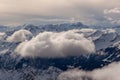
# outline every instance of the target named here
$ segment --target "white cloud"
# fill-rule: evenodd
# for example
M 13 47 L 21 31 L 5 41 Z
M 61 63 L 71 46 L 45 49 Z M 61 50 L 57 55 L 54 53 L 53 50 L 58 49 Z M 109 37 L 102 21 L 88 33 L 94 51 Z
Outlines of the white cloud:
M 115 25 L 119 25 L 120 23 L 120 18 L 119 20 L 120 16 L 120 7 L 113 7 L 115 8 L 106 9 L 104 10 L 104 14 L 106 19 L 110 24 Z
M 57 33 L 53 32 L 46 32 L 40 33 L 34 38 L 29 41 L 22 42 L 16 49 L 15 51 L 20 55 L 24 57 L 28 56 L 29 57 L 52 57 L 50 58 L 59 57 L 74 56 L 78 56 L 80 55 L 93 53 L 95 52 L 95 48 L 94 43 L 90 40 L 86 39 L 83 34 L 79 34 L 71 30 L 72 31 L 61 32 Z
M 88 76 L 87 72 L 77 69 L 72 70 L 66 71 L 62 73 L 59 75 L 57 80 L 89 80 L 88 77 Z
M 32 33 L 30 31 L 22 29 L 22 30 L 17 31 L 15 32 L 10 36 L 8 36 L 7 41 L 10 42 L 21 42 L 26 40 L 30 40 L 28 39 L 32 37 Z
M 0 32 L 0 40 L 2 40 L 4 35 L 6 34 L 4 32 Z
M 113 63 L 101 69 L 94 70 L 92 73 L 92 75 L 94 79 L 95 80 L 120 80 L 120 75 L 119 77 L 120 71 L 120 63 Z
M 109 9 L 105 9 L 104 12 L 106 14 L 114 13 L 117 14 L 120 14 L 120 8 L 116 8 L 118 7 L 111 9 L 107 10 Z
M 74 70 L 67 71 L 62 73 L 58 76 L 58 80 L 120 80 L 120 75 L 119 77 L 120 71 L 119 67 L 120 69 L 120 63 L 113 63 L 109 65 L 100 69 L 98 69 L 91 71 L 84 71 L 76 69 Z

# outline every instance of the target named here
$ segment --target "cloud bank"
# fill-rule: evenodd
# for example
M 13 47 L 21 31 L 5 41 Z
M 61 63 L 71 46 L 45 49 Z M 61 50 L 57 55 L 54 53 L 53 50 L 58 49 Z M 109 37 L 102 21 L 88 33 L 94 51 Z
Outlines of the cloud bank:
M 119 77 L 120 71 L 119 67 L 120 69 L 120 63 L 113 63 L 109 65 L 100 69 L 95 70 L 91 71 L 87 71 L 89 72 L 80 70 L 77 69 L 68 71 L 62 73 L 58 76 L 58 80 L 120 80 L 120 75 Z
M 7 41 L 10 42 L 21 42 L 27 40 L 28 40 L 32 37 L 32 33 L 30 31 L 22 29 L 23 30 L 19 30 L 15 32 L 10 36 L 8 36 Z
M 60 1 L 52 0 L 18 0 L 0 0 L 0 24 L 11 25 L 17 24 L 32 23 L 36 24 L 45 23 L 55 23 L 68 22 L 72 20 L 75 21 L 81 21 L 88 24 L 92 24 L 99 23 L 99 24 L 107 20 L 104 19 L 104 15 L 103 13 L 104 9 L 108 9 L 113 8 L 119 6 L 120 6 L 120 0 L 86 0 L 58 0 Z M 109 4 L 105 4 L 109 2 Z
M 67 31 L 65 32 L 46 32 L 40 33 L 35 37 L 29 41 L 22 42 L 16 49 L 15 51 L 20 55 L 24 57 L 36 57 L 49 58 L 47 57 L 54 58 L 59 57 L 74 56 L 78 56 L 80 55 L 93 53 L 95 52 L 95 48 L 94 43 L 90 40 L 86 39 L 83 34 L 80 34 L 73 31 Z

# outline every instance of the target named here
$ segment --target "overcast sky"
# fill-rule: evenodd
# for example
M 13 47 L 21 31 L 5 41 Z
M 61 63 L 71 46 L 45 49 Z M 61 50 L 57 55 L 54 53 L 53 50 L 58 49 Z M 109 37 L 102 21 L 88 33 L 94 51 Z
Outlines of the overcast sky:
M 112 25 L 119 24 L 120 24 L 120 0 L 0 0 L 0 24 L 3 25 L 13 25 L 30 24 L 41 24 L 56 23 L 71 22 L 75 22 L 80 21 L 86 24 L 91 25 L 97 25 L 95 24 L 103 25 L 114 24 Z

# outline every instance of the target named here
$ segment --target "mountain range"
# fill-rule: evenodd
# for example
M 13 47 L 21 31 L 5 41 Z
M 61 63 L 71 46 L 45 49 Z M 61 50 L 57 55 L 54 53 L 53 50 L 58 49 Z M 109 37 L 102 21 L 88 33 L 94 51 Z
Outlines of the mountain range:
M 0 80 L 57 80 L 57 76 L 61 73 L 70 69 L 78 68 L 87 71 L 92 71 L 92 70 L 101 68 L 110 64 L 114 62 L 119 62 L 120 60 L 120 36 L 119 31 L 116 30 L 116 28 L 118 29 L 119 27 L 113 27 L 109 29 L 107 28 L 102 29 L 98 27 L 99 28 L 94 28 L 90 26 L 85 25 L 80 22 L 76 22 L 78 23 L 70 23 L 58 24 L 40 25 L 38 26 L 30 24 L 31 25 L 25 25 L 21 26 L 13 27 L 12 28 L 4 26 L 0 26 L 0 34 L 1 32 L 0 39 Z M 23 41 L 17 41 L 19 42 L 13 41 L 7 41 L 8 37 L 12 36 L 16 31 L 20 31 L 18 30 L 26 30 L 31 32 L 32 33 L 32 37 L 30 39 L 24 41 L 27 41 L 28 41 L 35 37 L 40 33 L 47 32 L 56 32 L 56 33 L 69 31 L 73 31 L 76 33 L 80 34 L 84 34 L 84 37 L 89 40 L 92 40 L 95 46 L 95 52 L 91 54 L 88 54 L 76 56 L 72 56 L 55 58 L 49 58 L 34 57 L 36 58 L 30 57 L 24 57 L 20 55 L 18 55 L 15 51 L 16 47 L 22 43 Z M 29 35 L 25 35 L 25 37 L 27 36 Z

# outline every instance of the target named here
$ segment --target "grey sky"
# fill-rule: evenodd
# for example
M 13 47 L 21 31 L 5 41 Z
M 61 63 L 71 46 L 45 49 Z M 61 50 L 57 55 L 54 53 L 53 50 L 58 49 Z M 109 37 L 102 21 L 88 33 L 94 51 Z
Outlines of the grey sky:
M 95 24 L 103 25 L 114 24 L 120 24 L 120 19 L 119 21 L 120 15 L 120 9 L 119 9 L 120 4 L 120 0 L 0 0 L 0 24 L 5 25 L 12 25 L 29 24 L 40 24 L 55 23 L 72 22 L 80 21 L 86 24 L 90 24 L 88 25 Z

